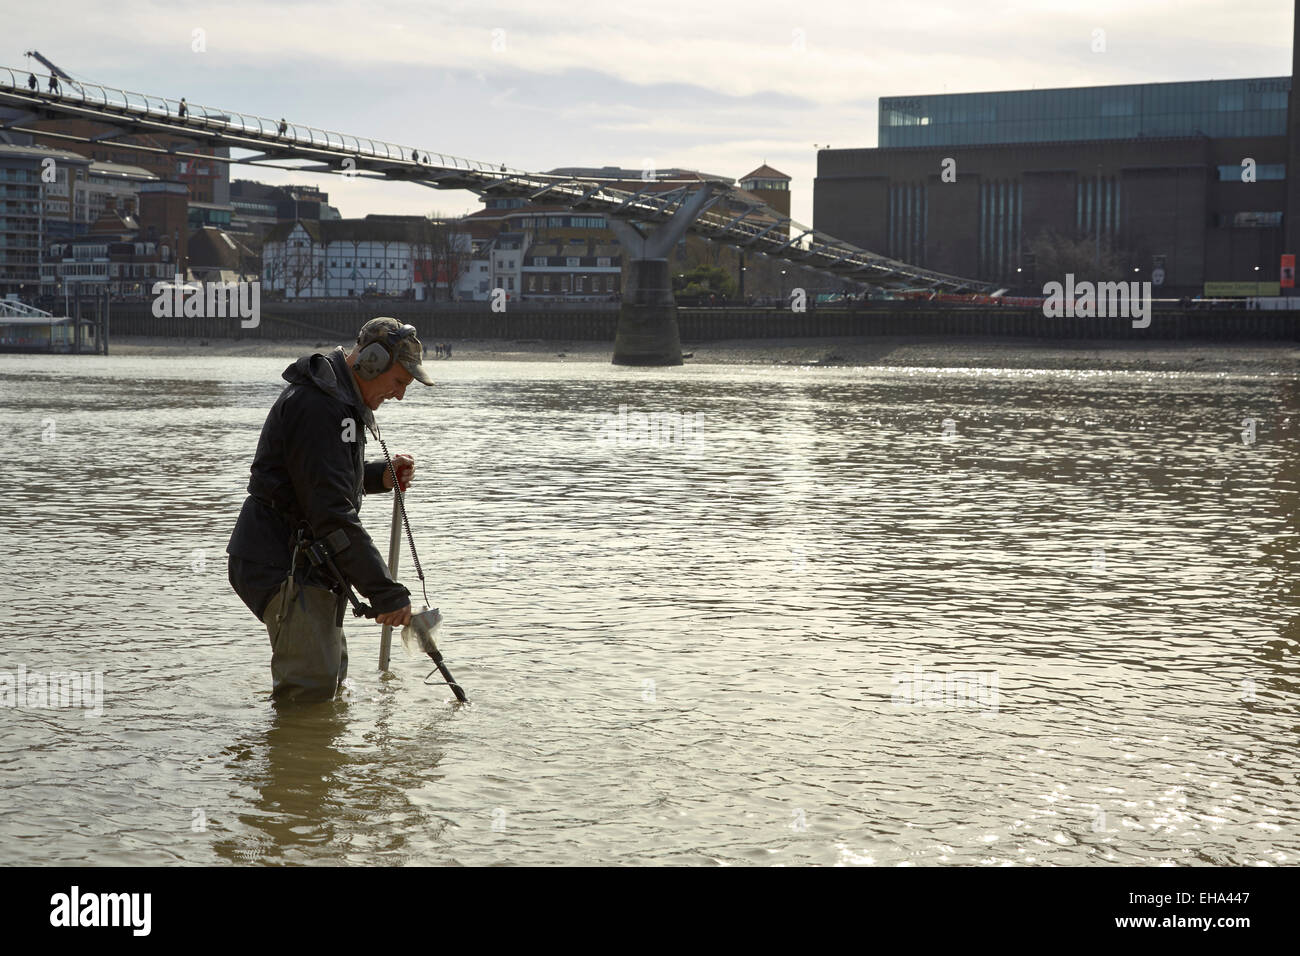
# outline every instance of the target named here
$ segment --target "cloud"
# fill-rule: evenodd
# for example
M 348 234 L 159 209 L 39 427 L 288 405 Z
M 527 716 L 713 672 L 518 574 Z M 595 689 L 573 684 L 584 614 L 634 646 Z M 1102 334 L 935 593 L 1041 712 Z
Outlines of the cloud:
M 76 76 L 220 108 L 237 109 L 512 166 L 539 169 L 560 165 L 640 165 L 643 158 L 739 177 L 765 158 L 794 177 L 792 200 L 796 219 L 810 220 L 816 144 L 874 147 L 876 98 L 885 96 L 1290 74 L 1292 7 L 1278 0 L 1242 6 L 1213 1 L 1071 3 L 826 2 L 783 6 L 731 1 L 665 0 L 651 4 L 496 2 L 293 2 L 137 0 L 129 5 L 63 0 L 56 20 L 35 4 L 6 10 L 6 35 L 13 38 L 4 64 L 22 66 L 21 51 L 35 47 Z M 351 183 L 344 213 L 426 211 L 445 197 L 417 187 Z M 1105 30 L 1106 52 L 1092 52 L 1094 30 Z M 204 30 L 206 52 L 193 52 L 193 31 Z M 346 195 L 336 179 L 321 180 L 333 195 Z

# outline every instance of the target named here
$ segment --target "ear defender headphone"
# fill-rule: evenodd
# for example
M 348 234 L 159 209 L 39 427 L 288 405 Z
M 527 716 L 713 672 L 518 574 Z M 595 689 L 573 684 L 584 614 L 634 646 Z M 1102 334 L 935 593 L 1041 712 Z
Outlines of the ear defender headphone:
M 407 324 L 396 330 L 389 330 L 385 335 L 385 341 L 375 341 L 368 344 L 359 352 L 354 368 L 358 376 L 364 380 L 372 380 L 388 371 L 393 365 L 395 348 L 403 339 L 414 336 L 418 333 L 414 326 Z

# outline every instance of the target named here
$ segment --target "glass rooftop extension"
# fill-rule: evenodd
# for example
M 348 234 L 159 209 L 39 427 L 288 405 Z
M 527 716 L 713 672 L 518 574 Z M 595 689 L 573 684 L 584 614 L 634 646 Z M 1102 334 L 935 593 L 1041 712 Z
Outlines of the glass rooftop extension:
M 1280 77 L 1016 91 L 879 98 L 879 147 L 912 147 L 1200 136 L 1220 138 L 1285 135 L 1291 77 Z

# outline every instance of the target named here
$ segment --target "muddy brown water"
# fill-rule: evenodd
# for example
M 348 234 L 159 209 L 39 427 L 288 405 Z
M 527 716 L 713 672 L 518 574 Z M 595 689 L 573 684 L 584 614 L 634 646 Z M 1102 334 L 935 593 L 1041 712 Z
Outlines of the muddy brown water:
M 450 667 L 473 701 L 460 709 L 426 664 L 396 651 L 391 675 L 377 674 L 378 627 L 350 623 L 351 676 L 346 700 L 281 713 L 270 707 L 268 638 L 227 586 L 223 548 L 242 499 L 259 428 L 280 387 L 283 359 L 0 356 L 4 547 L 0 558 L 0 864 L 414 863 L 419 864 L 1295 864 L 1297 837 L 1296 377 L 1284 375 L 980 369 L 695 367 L 646 371 L 595 364 L 438 363 L 439 383 L 379 412 L 387 441 L 419 462 L 408 505 Z M 361 513 L 386 555 L 391 503 L 376 498 Z

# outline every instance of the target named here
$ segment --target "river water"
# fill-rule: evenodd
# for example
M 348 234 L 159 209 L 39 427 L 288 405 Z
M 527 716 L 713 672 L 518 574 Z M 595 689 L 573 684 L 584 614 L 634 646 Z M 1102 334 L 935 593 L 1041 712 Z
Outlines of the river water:
M 419 470 L 407 503 L 433 602 L 445 616 L 439 644 L 472 703 L 460 708 L 424 662 L 396 651 L 391 675 L 377 674 L 378 627 L 349 623 L 351 673 L 346 700 L 278 713 L 269 703 L 269 640 L 226 583 L 224 547 L 242 499 L 260 425 L 280 388 L 284 359 L 0 356 L 4 545 L 0 560 L 0 864 L 1296 864 L 1299 848 L 1296 556 L 1297 379 L 1281 375 L 1037 370 L 704 366 L 642 371 L 598 363 L 444 362 L 433 366 L 440 383 L 378 413 L 390 449 L 414 454 Z M 51 671 L 84 675 L 85 697 L 50 701 L 40 690 Z M 386 555 L 391 503 L 369 500 L 361 516 Z

